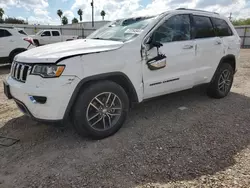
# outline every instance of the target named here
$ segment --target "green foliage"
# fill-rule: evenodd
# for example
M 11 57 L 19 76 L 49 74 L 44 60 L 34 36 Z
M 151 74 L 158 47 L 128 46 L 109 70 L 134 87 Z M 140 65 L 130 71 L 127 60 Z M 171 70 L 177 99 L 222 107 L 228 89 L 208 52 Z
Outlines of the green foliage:
M 65 16 L 63 16 L 62 19 L 62 23 L 63 25 L 67 25 L 68 23 L 68 18 Z
M 77 18 L 73 18 L 75 19 L 72 19 L 72 24 L 75 24 L 79 22 Z
M 103 9 L 100 14 L 101 14 L 103 21 L 104 19 L 104 18 L 106 14 L 106 13 Z
M 1 20 L 4 13 L 4 11 L 1 7 L 0 10 L 0 18 Z
M 24 21 L 26 20 L 16 19 L 18 18 L 7 17 L 9 18 L 5 18 L 3 21 L 3 23 L 10 24 L 28 24 L 28 23 Z
M 57 15 L 61 18 L 63 14 L 63 12 L 60 8 L 57 12 Z
M 232 21 L 233 25 L 237 26 L 244 25 L 250 25 L 250 18 L 246 18 L 248 19 L 242 19 L 234 20 Z
M 82 9 L 79 9 L 78 12 L 77 12 L 80 17 L 80 21 L 82 21 L 82 17 L 83 13 Z

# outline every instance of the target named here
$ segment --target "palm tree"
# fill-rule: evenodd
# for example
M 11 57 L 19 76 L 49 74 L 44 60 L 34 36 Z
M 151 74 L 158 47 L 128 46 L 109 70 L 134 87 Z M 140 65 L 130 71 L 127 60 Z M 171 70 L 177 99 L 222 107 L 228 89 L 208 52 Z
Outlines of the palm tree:
M 65 16 L 63 16 L 62 19 L 62 23 L 63 25 L 67 25 L 68 23 L 68 18 Z
M 75 19 L 72 19 L 72 24 L 75 24 L 79 22 L 77 18 L 73 18 Z
M 61 18 L 63 14 L 63 12 L 60 8 L 57 12 L 57 14 L 60 18 L 60 19 L 62 23 L 62 19 Z
M 82 21 L 82 17 L 83 13 L 82 9 L 79 9 L 78 12 L 77 12 L 80 17 L 80 21 Z
M 106 13 L 103 9 L 100 14 L 101 14 L 103 21 L 104 19 L 104 18 L 106 14 Z
M 4 13 L 4 11 L 1 7 L 0 10 L 0 18 L 1 20 Z

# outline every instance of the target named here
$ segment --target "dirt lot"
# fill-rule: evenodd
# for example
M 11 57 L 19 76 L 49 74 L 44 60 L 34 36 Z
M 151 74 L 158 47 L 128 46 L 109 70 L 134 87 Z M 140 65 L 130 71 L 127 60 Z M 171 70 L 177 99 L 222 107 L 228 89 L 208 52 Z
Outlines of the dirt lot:
M 121 188 L 134 187 L 244 187 L 250 187 L 250 79 L 250 50 L 242 50 L 241 67 L 236 76 L 234 85 L 231 93 L 227 98 L 220 100 L 211 99 L 206 96 L 202 88 L 198 88 L 158 98 L 137 106 L 130 112 L 129 117 L 125 125 L 115 136 L 99 141 L 94 141 L 87 138 L 80 138 L 70 126 L 62 128 L 34 122 L 19 112 L 12 101 L 7 101 L 3 93 L 2 84 L 0 87 L 0 134 L 20 139 L 20 142 L 10 147 L 0 147 L 0 188 L 16 187 L 20 188 L 35 187 L 39 188 L 48 187 L 58 187 L 62 188 L 75 187 L 117 187 Z M 9 71 L 9 67 L 1 67 L 0 72 L 0 80 L 4 78 Z M 179 110 L 184 106 L 188 108 L 184 110 Z

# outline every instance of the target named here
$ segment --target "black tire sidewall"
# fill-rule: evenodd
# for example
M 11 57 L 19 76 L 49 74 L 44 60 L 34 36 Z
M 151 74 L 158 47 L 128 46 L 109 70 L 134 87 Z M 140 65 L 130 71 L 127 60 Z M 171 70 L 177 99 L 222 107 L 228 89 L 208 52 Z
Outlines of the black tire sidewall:
M 212 83 L 211 83 L 209 88 L 210 96 L 217 98 L 222 98 L 227 96 L 231 89 L 234 79 L 234 71 L 232 67 L 229 63 L 223 63 L 219 68 L 216 73 L 215 77 Z M 226 70 L 228 70 L 230 72 L 231 76 L 230 75 L 231 82 L 230 86 L 227 92 L 225 93 L 226 92 L 221 92 L 219 89 L 219 81 L 221 74 Z
M 99 139 L 107 137 L 112 135 L 118 131 L 120 129 L 124 122 L 125 122 L 129 107 L 129 100 L 127 95 L 123 88 L 119 85 L 113 82 L 109 81 L 101 81 L 103 82 L 99 82 L 95 83 L 82 91 L 78 97 L 74 108 L 73 123 L 78 133 L 79 131 L 80 135 L 86 135 L 86 131 L 91 137 Z M 107 130 L 103 131 L 98 131 L 90 127 L 89 122 L 88 123 L 86 116 L 86 112 L 89 104 L 92 100 L 95 97 L 99 94 L 104 92 L 111 92 L 115 94 L 120 98 L 122 105 L 122 113 L 117 123 L 111 128 Z

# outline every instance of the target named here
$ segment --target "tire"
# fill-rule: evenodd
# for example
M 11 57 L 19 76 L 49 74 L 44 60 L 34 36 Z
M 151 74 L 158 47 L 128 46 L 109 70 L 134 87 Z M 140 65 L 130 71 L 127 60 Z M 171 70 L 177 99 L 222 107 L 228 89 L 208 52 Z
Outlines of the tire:
M 10 56 L 9 57 L 9 62 L 11 65 L 14 60 L 15 56 L 25 51 L 26 50 L 19 50 L 17 51 L 11 52 Z
M 95 139 L 102 139 L 110 136 L 116 133 L 122 126 L 126 119 L 129 107 L 129 100 L 127 95 L 123 88 L 119 85 L 111 81 L 100 81 L 90 85 L 82 91 L 80 93 L 77 99 L 73 110 L 72 121 L 75 128 L 78 133 L 83 137 L 87 135 Z M 100 108 L 102 107 L 101 103 L 105 105 L 108 100 L 107 107 Z M 111 106 L 113 106 L 112 111 L 111 110 Z M 94 106 L 90 105 L 93 104 Z
M 37 46 L 41 46 L 40 45 L 39 41 L 35 39 L 34 41 L 33 39 L 33 41 L 35 45 L 35 46 L 39 47 Z
M 210 97 L 219 99 L 222 98 L 226 97 L 230 91 L 233 83 L 234 77 L 234 71 L 232 67 L 229 63 L 222 63 L 216 72 L 214 76 L 214 77 L 209 85 L 207 92 L 207 93 Z M 229 76 L 228 74 L 229 72 Z M 228 81 L 225 81 L 226 80 Z

